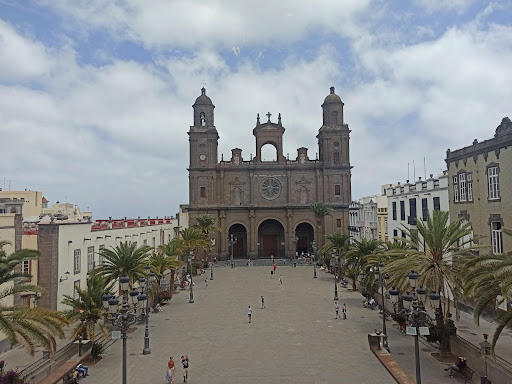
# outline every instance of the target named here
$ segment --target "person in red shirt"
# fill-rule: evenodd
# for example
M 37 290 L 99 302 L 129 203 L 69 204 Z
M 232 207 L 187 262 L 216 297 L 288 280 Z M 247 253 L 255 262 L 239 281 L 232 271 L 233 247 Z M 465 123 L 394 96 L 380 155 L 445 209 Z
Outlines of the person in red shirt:
M 168 362 L 168 369 L 169 383 L 172 384 L 173 382 L 175 371 L 175 363 L 172 356 L 171 356 L 169 361 Z

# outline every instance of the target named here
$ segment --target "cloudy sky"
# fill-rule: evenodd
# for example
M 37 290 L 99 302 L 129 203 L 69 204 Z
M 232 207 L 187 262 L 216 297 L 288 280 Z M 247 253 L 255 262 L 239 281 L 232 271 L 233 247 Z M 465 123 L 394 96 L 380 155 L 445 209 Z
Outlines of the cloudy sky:
M 407 180 L 407 163 L 416 163 L 416 176 L 423 175 L 423 160 L 425 156 L 428 174 L 442 171 L 446 148 L 455 149 L 491 137 L 504 115 L 512 117 L 512 3 L 507 0 L 423 0 L 401 1 L 371 0 L 193 0 L 0 0 L 0 188 L 41 190 L 51 203 L 66 200 L 92 210 L 96 218 L 176 214 L 179 204 L 188 202 L 188 130 L 192 122 L 192 105 L 204 81 L 216 108 L 216 126 L 220 134 L 219 153 L 228 157 L 231 148 L 241 147 L 246 158 L 256 150 L 252 134 L 257 113 L 281 113 L 285 128 L 284 151 L 295 157 L 297 147 L 306 146 L 312 155 L 317 151 L 316 134 L 322 123 L 321 105 L 332 84 L 345 103 L 345 119 L 351 129 L 352 199 L 379 192 L 381 184 Z

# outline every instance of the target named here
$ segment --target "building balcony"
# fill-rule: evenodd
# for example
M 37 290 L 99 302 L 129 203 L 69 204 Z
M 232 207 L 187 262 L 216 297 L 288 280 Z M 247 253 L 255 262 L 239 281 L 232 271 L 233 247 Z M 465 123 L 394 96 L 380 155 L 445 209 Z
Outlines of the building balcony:
M 377 222 L 375 221 L 369 221 L 369 227 L 373 229 L 376 229 L 377 227 Z

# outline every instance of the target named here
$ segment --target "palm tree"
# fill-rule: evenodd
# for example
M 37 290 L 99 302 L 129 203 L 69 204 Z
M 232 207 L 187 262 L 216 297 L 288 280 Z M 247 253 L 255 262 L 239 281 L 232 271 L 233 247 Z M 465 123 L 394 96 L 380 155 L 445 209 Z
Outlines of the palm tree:
M 130 285 L 132 285 L 141 277 L 145 277 L 144 269 L 148 259 L 148 255 L 152 248 L 148 246 L 142 246 L 137 248 L 136 243 L 128 242 L 122 242 L 115 247 L 107 248 L 100 250 L 99 254 L 104 261 L 104 263 L 92 271 L 96 274 L 105 278 L 109 281 L 115 281 L 126 274 L 130 279 Z
M 348 251 L 345 254 L 347 275 L 352 281 L 352 286 L 353 290 L 357 290 L 356 283 L 357 279 L 361 273 L 365 272 L 365 279 L 367 276 L 371 279 L 373 279 L 373 274 L 368 271 L 375 263 L 368 263 L 367 258 L 371 255 L 375 254 L 380 248 L 381 244 L 379 240 L 375 239 L 369 239 L 364 238 L 359 241 L 355 240 Z M 373 285 L 373 280 L 369 281 L 365 281 L 365 285 Z
M 323 229 L 325 226 L 325 216 L 329 215 L 332 211 L 332 208 L 326 204 L 322 202 L 317 202 L 312 205 L 312 209 L 314 214 L 317 219 L 318 233 L 318 238 L 320 243 L 319 246 L 323 246 L 324 240 Z
M 183 230 L 179 232 L 178 239 L 177 252 L 183 256 L 188 255 L 189 251 L 192 250 L 196 253 L 200 250 L 205 250 L 209 249 L 210 245 L 205 239 L 202 231 L 195 227 L 190 227 Z
M 4 306 L 0 304 L 0 330 L 9 340 L 12 345 L 20 344 L 29 351 L 30 355 L 34 355 L 36 343 L 51 351 L 55 351 L 56 347 L 55 336 L 64 337 L 63 327 L 70 322 L 63 316 L 57 312 L 42 308 L 32 308 L 13 306 Z M 34 259 L 40 254 L 36 251 L 23 249 L 7 255 L 3 248 L 10 243 L 5 241 L 0 241 L 0 285 L 12 282 L 20 278 L 31 278 L 29 274 L 17 272 L 22 261 Z M 0 302 L 4 299 L 17 293 L 30 291 L 44 293 L 43 289 L 34 285 L 24 284 L 16 284 L 0 291 Z
M 428 217 L 426 224 L 419 220 L 416 225 L 418 230 L 411 230 L 404 226 L 402 230 L 407 235 L 404 240 L 410 249 L 401 250 L 402 257 L 398 257 L 385 265 L 383 271 L 390 275 L 389 284 L 403 291 L 408 289 L 408 274 L 412 270 L 419 274 L 418 283 L 431 291 L 437 291 L 443 298 L 438 308 L 437 323 L 440 335 L 440 348 L 443 355 L 449 351 L 449 337 L 445 325 L 443 311 L 443 301 L 447 302 L 449 312 L 450 297 L 453 298 L 458 315 L 457 299 L 461 294 L 462 283 L 461 278 L 461 259 L 470 255 L 470 249 L 463 247 L 470 242 L 471 226 L 467 221 L 459 220 L 449 223 L 449 212 L 434 210 L 432 216 Z M 400 253 L 398 249 L 393 251 Z
M 504 254 L 494 254 L 476 255 L 468 259 L 463 266 L 463 284 L 464 296 L 474 300 L 474 321 L 478 326 L 480 317 L 488 306 L 494 306 L 503 302 L 509 302 L 512 294 L 512 277 L 510 273 L 512 266 L 512 251 Z M 494 356 L 496 344 L 504 328 L 512 324 L 512 311 L 505 311 L 497 314 L 495 319 L 498 325 L 493 336 L 491 350 Z M 512 231 L 503 229 L 503 232 L 512 237 Z
M 343 255 L 345 251 L 349 248 L 350 236 L 338 231 L 327 235 L 326 239 L 330 242 L 325 244 L 319 249 L 319 253 L 330 254 L 336 249 L 339 255 Z
M 217 226 L 216 225 L 217 220 L 215 216 L 208 214 L 204 214 L 202 215 L 197 217 L 196 220 L 196 224 L 192 227 L 194 227 L 200 230 L 205 236 L 205 238 L 208 238 L 208 235 L 213 232 L 220 232 L 221 228 Z
M 157 286 L 160 287 L 160 282 L 164 275 L 165 271 L 169 270 L 171 271 L 170 282 L 170 290 L 173 291 L 174 287 L 174 275 L 176 270 L 181 267 L 182 263 L 178 258 L 178 254 L 177 250 L 178 242 L 172 240 L 166 244 L 159 247 L 157 252 L 152 254 L 149 259 L 149 264 L 151 267 L 151 271 L 155 273 Z
M 72 340 L 77 340 L 80 336 L 94 342 L 96 331 L 97 323 L 106 340 L 109 336 L 107 328 L 103 324 L 98 322 L 103 318 L 103 308 L 102 297 L 104 293 L 112 293 L 113 282 L 109 282 L 101 276 L 92 274 L 87 278 L 87 289 L 82 289 L 75 287 L 77 296 L 76 298 L 65 294 L 62 303 L 71 307 L 71 309 L 63 312 L 67 319 L 76 324 L 70 336 Z
M 221 228 L 215 225 L 217 221 L 216 217 L 209 214 L 204 214 L 196 218 L 196 223 L 193 227 L 199 229 L 203 233 L 205 240 L 208 240 L 210 233 L 219 232 L 221 231 Z M 213 247 L 213 242 L 210 246 Z

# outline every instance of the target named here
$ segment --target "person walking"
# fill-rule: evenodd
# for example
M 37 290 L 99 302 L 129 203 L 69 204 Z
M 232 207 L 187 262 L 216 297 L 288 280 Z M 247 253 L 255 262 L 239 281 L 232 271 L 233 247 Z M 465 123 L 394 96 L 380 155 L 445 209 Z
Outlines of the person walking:
M 251 323 L 252 313 L 252 309 L 249 305 L 248 308 L 248 315 L 249 323 Z
M 274 270 L 271 270 L 271 279 L 273 279 L 274 275 Z
M 262 295 L 261 298 L 261 309 L 267 308 L 266 307 L 264 302 L 264 298 Z
M 175 363 L 172 356 L 171 356 L 169 361 L 168 362 L 167 377 L 168 375 L 168 382 L 171 384 L 173 383 L 173 381 L 175 373 Z
M 280 284 L 283 284 L 283 277 L 281 273 L 279 280 Z
M 273 266 L 273 270 L 275 274 L 276 272 L 276 265 L 274 262 Z
M 337 302 L 335 302 L 335 315 L 336 313 L 335 319 L 339 319 L 340 318 L 339 313 L 339 306 Z
M 205 278 L 205 288 L 209 287 L 208 286 L 208 278 Z
M 182 361 L 183 368 L 183 372 L 184 382 L 187 382 L 188 378 L 189 364 L 190 362 L 187 355 L 181 357 Z
M 343 315 L 343 320 L 346 320 L 347 319 L 346 314 L 346 305 L 347 304 L 343 303 L 342 311 Z
M 272 253 L 271 258 L 271 263 L 274 264 L 274 257 Z

